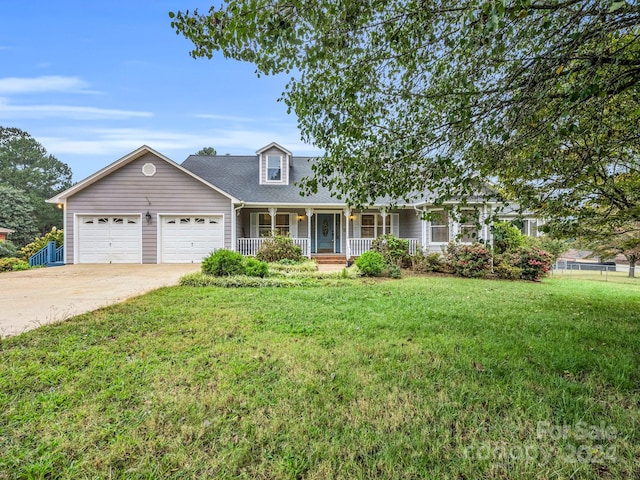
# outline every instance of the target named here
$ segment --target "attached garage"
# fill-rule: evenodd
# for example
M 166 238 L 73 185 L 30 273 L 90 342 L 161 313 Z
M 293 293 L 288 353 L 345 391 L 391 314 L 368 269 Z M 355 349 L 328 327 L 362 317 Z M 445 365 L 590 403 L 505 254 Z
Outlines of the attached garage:
M 142 263 L 142 223 L 140 215 L 78 215 L 77 220 L 77 247 L 78 263 Z
M 199 263 L 214 250 L 224 248 L 224 215 L 160 215 L 160 263 Z

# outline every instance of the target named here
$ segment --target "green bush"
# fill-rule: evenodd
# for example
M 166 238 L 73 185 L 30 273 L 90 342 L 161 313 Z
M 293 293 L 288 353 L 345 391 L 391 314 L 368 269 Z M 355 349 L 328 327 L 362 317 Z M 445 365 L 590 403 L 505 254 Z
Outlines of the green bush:
M 411 258 L 409 254 L 409 241 L 404 239 L 400 239 L 391 234 L 385 234 L 373 240 L 371 250 L 379 253 L 382 255 L 385 262 L 390 265 L 395 265 L 399 267 L 408 267 L 411 262 Z
M 301 262 L 296 262 L 288 260 L 285 260 L 269 264 L 269 270 L 273 272 L 286 273 L 314 272 L 317 272 L 318 268 L 317 264 L 315 260 L 308 260 Z
M 495 275 L 499 278 L 510 280 L 517 280 L 521 278 L 522 274 L 522 269 L 519 267 L 511 265 L 508 260 L 503 258 L 497 262 L 494 266 L 494 271 Z
M 268 264 L 251 257 L 246 257 L 243 261 L 245 275 L 253 277 L 267 277 L 269 269 Z
M 218 276 L 241 275 L 245 273 L 244 258 L 240 253 L 224 249 L 221 249 L 214 252 L 208 257 L 203 260 L 201 267 L 202 272 L 207 275 Z
M 445 270 L 444 266 L 443 257 L 439 254 L 434 252 L 426 255 L 419 249 L 411 258 L 412 270 L 417 273 L 442 272 Z
M 551 269 L 553 258 L 551 254 L 538 248 L 531 248 L 523 247 L 515 250 L 504 255 L 510 265 L 521 269 L 521 278 L 525 280 L 538 281 L 548 273 Z
M 251 277 L 243 275 L 216 277 L 198 272 L 195 272 L 182 277 L 179 282 L 181 286 L 204 287 L 211 286 L 227 288 L 238 288 L 285 287 L 317 286 L 321 285 L 316 279 L 299 279 L 276 277 L 278 278 L 271 278 Z
M 564 253 L 570 248 L 570 244 L 565 240 L 558 239 L 547 236 L 540 237 L 528 237 L 527 239 L 526 246 L 538 248 L 546 252 L 550 253 L 554 262 Z
M 261 261 L 270 263 L 277 262 L 284 260 L 290 260 L 295 262 L 299 262 L 303 260 L 302 251 L 301 247 L 294 244 L 293 240 L 286 236 L 276 235 L 266 239 L 261 246 L 255 257 Z
M 355 264 L 364 276 L 380 276 L 384 270 L 386 266 L 383 256 L 379 252 L 371 251 L 367 251 L 361 255 L 356 259 Z
M 0 272 L 17 271 L 26 270 L 30 268 L 28 263 L 21 259 L 13 257 L 9 257 L 7 258 L 0 258 Z
M 493 236 L 493 247 L 496 254 L 501 254 L 507 251 L 513 250 L 524 246 L 526 238 L 517 227 L 507 221 L 502 221 L 494 224 L 491 228 Z
M 53 227 L 50 232 L 41 237 L 38 237 L 32 242 L 23 247 L 20 251 L 21 255 L 26 259 L 35 254 L 47 245 L 50 241 L 54 241 L 56 243 L 56 247 L 62 246 L 64 241 L 64 234 L 63 230 Z
M 387 264 L 387 266 L 381 275 L 392 278 L 397 279 L 401 278 L 402 274 L 400 267 L 397 265 L 391 265 Z
M 491 271 L 492 253 L 484 244 L 476 243 L 470 245 L 462 244 L 449 243 L 447 247 L 447 259 L 452 267 L 455 274 L 465 277 L 480 278 L 487 276 Z
M 16 257 L 18 250 L 16 246 L 12 242 L 7 240 L 8 241 L 0 241 L 0 258 Z

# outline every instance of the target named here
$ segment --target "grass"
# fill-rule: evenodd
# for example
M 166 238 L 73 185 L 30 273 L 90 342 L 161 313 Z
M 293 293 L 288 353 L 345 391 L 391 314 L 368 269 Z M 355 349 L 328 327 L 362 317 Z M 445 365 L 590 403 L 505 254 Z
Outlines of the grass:
M 0 478 L 456 478 L 632 478 L 640 469 L 640 291 L 636 285 L 551 278 L 540 284 L 436 277 L 415 277 L 397 281 L 345 280 L 326 287 L 227 289 L 211 287 L 168 287 L 118 305 L 0 341 Z

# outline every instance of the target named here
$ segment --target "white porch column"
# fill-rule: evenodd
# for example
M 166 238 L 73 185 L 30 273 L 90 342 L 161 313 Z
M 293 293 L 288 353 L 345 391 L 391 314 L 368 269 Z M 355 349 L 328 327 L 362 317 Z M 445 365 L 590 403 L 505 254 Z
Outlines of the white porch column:
M 275 237 L 276 219 L 277 208 L 273 207 L 272 207 L 268 209 L 270 215 L 271 223 L 271 235 Z
M 427 232 L 428 228 L 427 221 L 425 217 L 426 213 L 426 208 L 423 208 L 421 212 L 421 241 L 422 251 L 426 253 L 428 249 L 428 243 Z
M 383 236 L 386 232 L 386 222 L 387 212 L 385 207 L 381 207 L 380 210 L 382 218 L 382 234 Z
M 314 214 L 314 209 L 312 208 L 306 208 L 305 210 L 307 218 L 308 234 L 308 255 L 310 259 L 311 257 L 311 242 L 312 234 L 311 221 L 312 217 Z
M 350 243 L 349 222 L 351 214 L 351 209 L 346 207 L 343 211 L 345 218 L 346 229 L 345 230 L 345 253 L 347 262 L 351 258 L 350 249 Z

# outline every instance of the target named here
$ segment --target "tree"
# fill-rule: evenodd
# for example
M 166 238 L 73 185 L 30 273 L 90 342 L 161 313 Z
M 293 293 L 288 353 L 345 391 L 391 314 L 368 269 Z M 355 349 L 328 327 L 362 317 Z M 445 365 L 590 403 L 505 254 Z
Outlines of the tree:
M 57 193 L 71 186 L 72 173 L 68 165 L 58 160 L 52 155 L 48 154 L 45 148 L 27 133 L 19 129 L 0 127 L 0 184 L 13 187 L 22 191 L 28 197 L 33 209 L 34 220 L 38 230 L 42 235 L 50 230 L 53 225 L 62 226 L 62 211 L 54 205 L 48 204 L 44 201 Z
M 211 147 L 205 147 L 195 153 L 197 154 L 195 155 L 209 156 L 213 156 L 217 155 L 217 152 L 215 148 Z
M 31 199 L 21 190 L 5 185 L 0 185 L 0 223 L 3 227 L 12 229 L 11 240 L 15 245 L 21 246 L 31 242 L 38 232 L 38 228 L 34 220 L 35 216 Z
M 616 255 L 623 254 L 629 263 L 629 277 L 635 277 L 635 268 L 636 264 L 640 258 L 640 222 L 633 225 L 627 225 L 623 231 L 613 235 L 605 236 L 595 239 L 591 237 L 584 239 L 579 243 L 586 248 L 593 251 L 593 254 L 598 256 L 603 259 L 608 259 L 615 258 Z
M 413 192 L 432 191 L 436 204 L 454 197 L 469 198 L 491 177 L 499 193 L 548 219 L 548 227 L 568 236 L 585 217 L 598 224 L 609 220 L 601 215 L 610 206 L 623 221 L 640 218 L 636 194 L 629 194 L 629 186 L 638 183 L 638 132 L 640 65 L 640 8 L 636 1 L 579 0 L 419 0 L 387 1 L 322 0 L 296 3 L 289 0 L 234 0 L 205 12 L 169 12 L 174 30 L 194 42 L 193 57 L 211 57 L 218 50 L 226 57 L 254 63 L 258 75 L 294 72 L 281 98 L 297 116 L 303 140 L 316 145 L 325 152 L 314 167 L 314 177 L 301 182 L 303 193 L 315 191 L 320 182 L 354 205 L 368 204 L 383 196 L 407 200 Z M 553 195 L 538 187 L 537 181 L 551 182 Z M 571 197 L 567 207 L 562 203 L 565 196 Z

